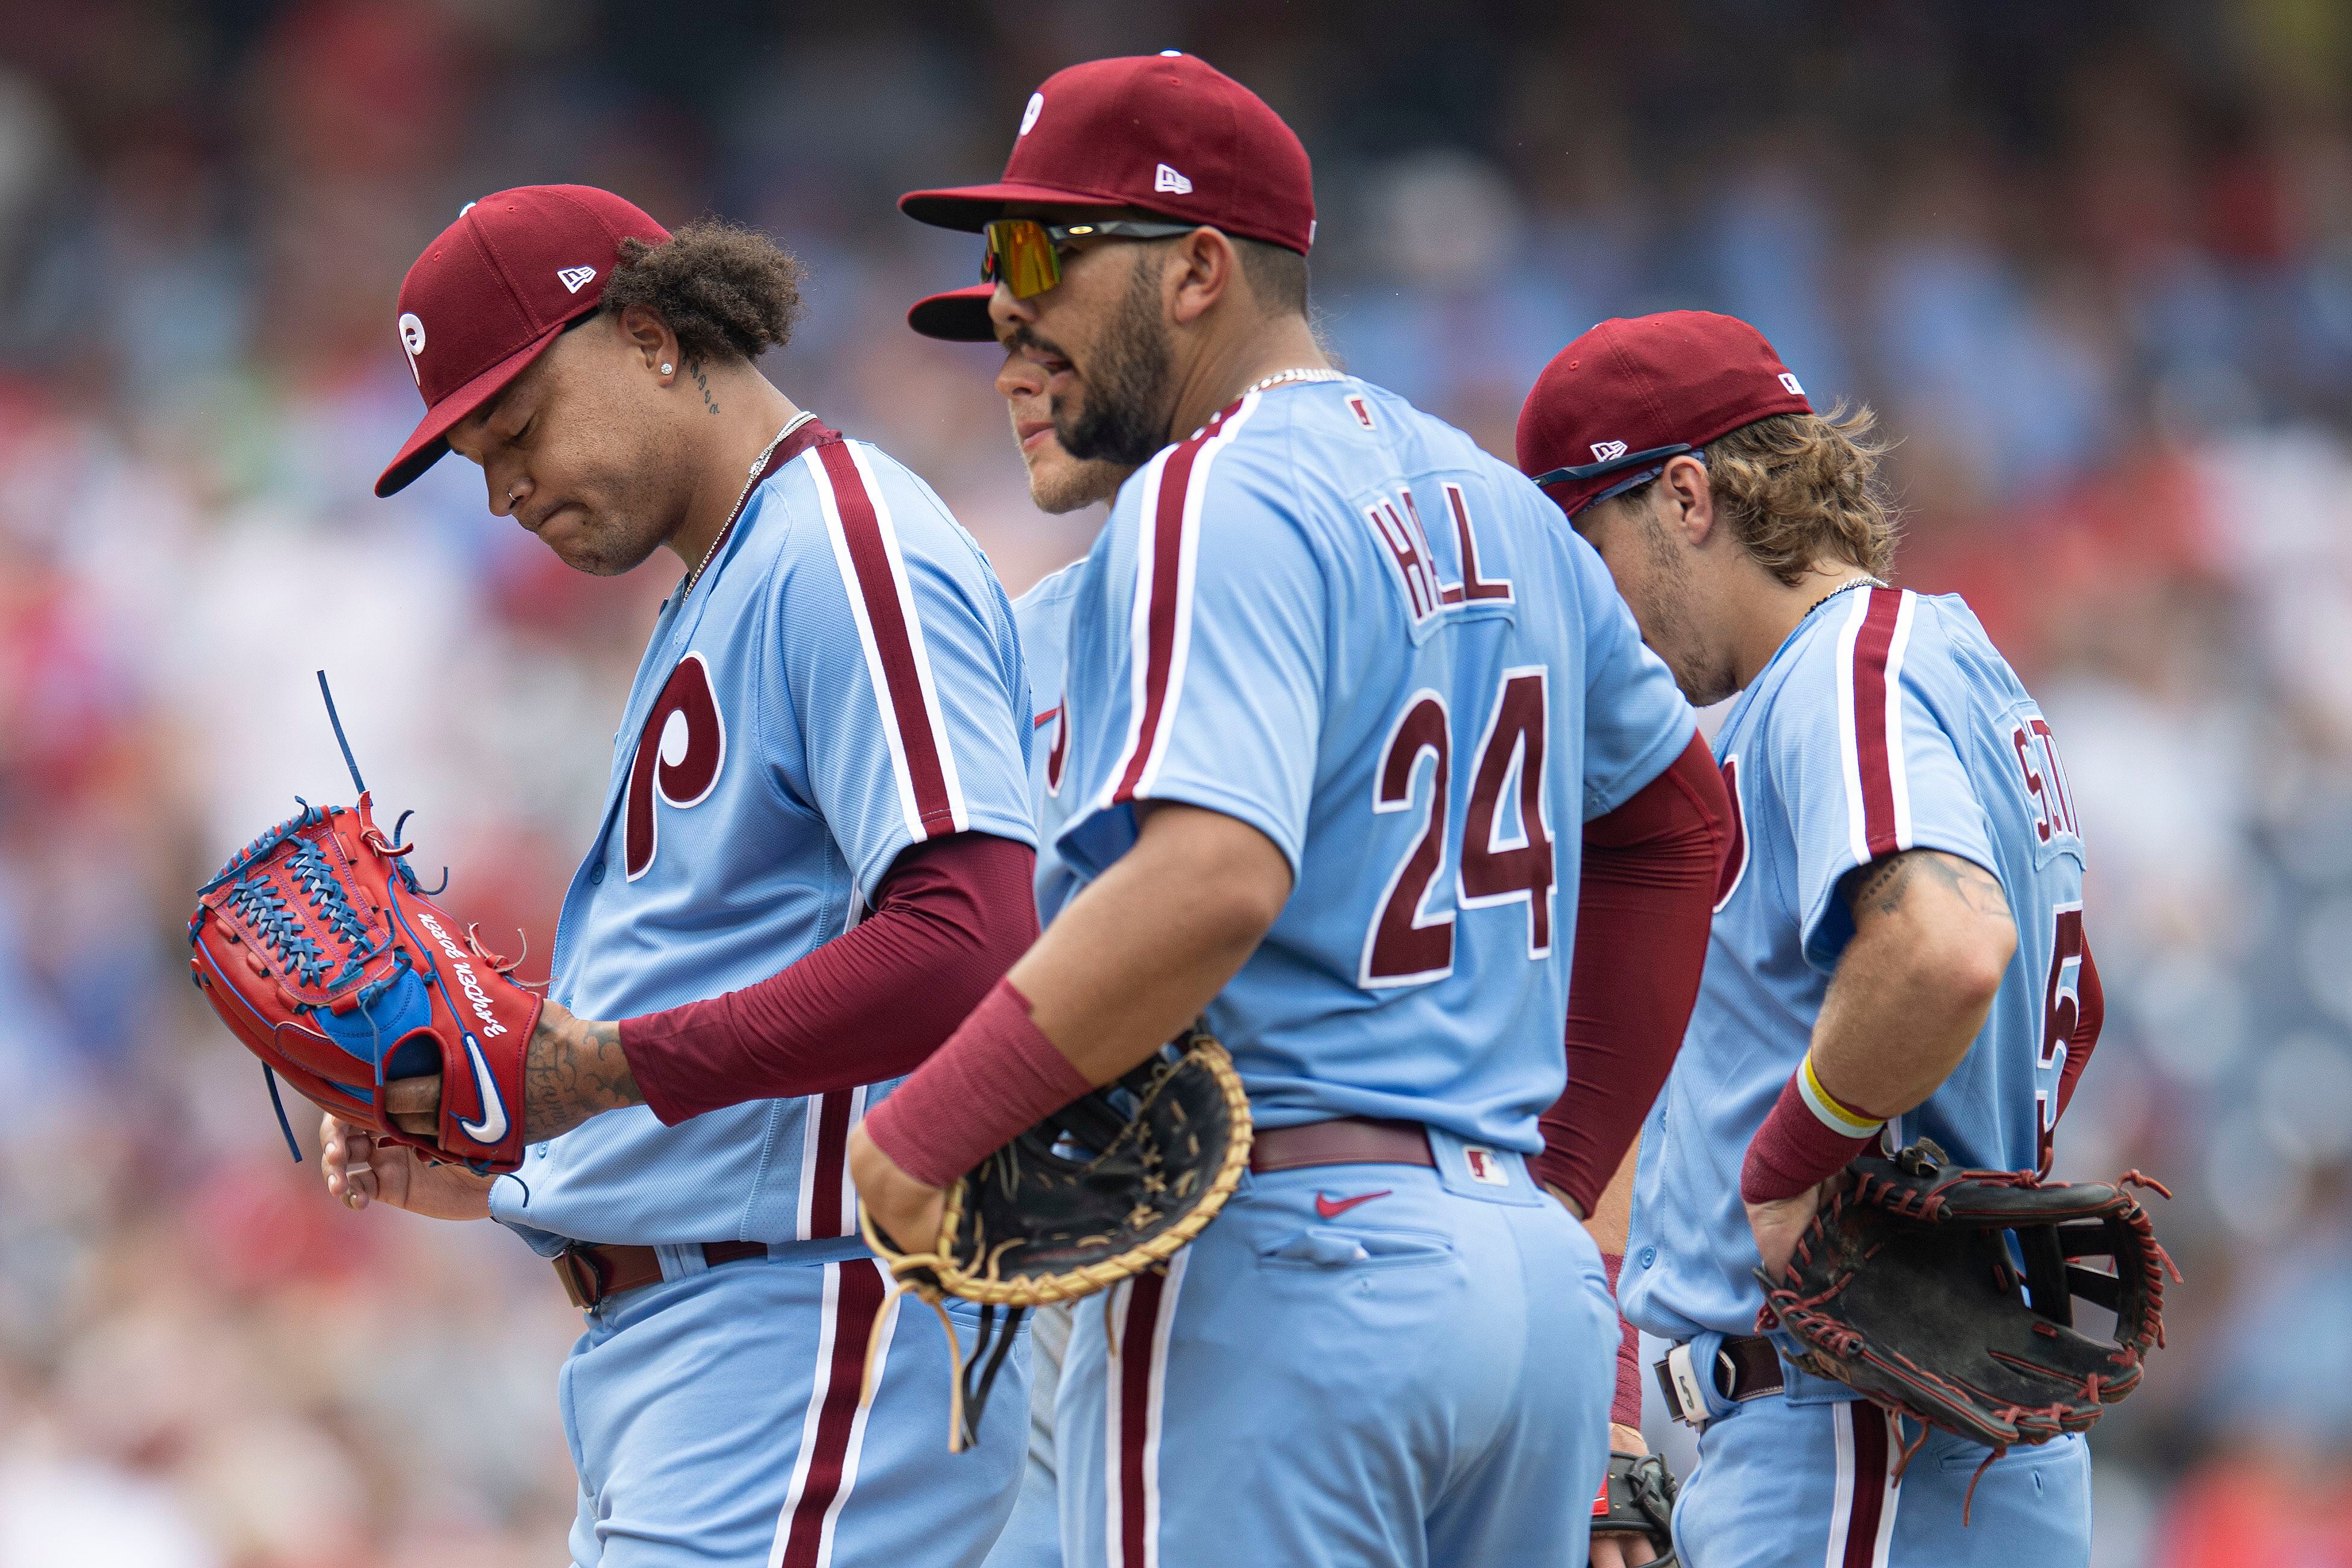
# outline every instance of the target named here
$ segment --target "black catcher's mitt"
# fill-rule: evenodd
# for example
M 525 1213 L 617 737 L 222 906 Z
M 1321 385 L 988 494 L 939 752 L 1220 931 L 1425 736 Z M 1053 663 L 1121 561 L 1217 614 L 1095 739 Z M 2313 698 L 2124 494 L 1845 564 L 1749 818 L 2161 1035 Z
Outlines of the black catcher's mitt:
M 2147 1353 L 2163 1343 L 2161 1308 L 2165 1272 L 2179 1278 L 2130 1186 L 2169 1192 L 2135 1171 L 2111 1183 L 2044 1184 L 2032 1173 L 1951 1170 L 1938 1146 L 1924 1139 L 1893 1158 L 1861 1157 L 1830 1183 L 1820 1212 L 1779 1280 L 1757 1271 L 1769 1300 L 1759 1326 L 1776 1319 L 1804 1346 L 1796 1362 L 1804 1371 L 1848 1384 L 1888 1410 L 2000 1450 L 2090 1428 L 2105 1408 L 2138 1386 Z M 2079 1296 L 2116 1314 L 2113 1339 L 2094 1338 L 2074 1327 L 2074 1298 Z M 2076 1262 L 2088 1258 L 2112 1258 L 2112 1275 Z
M 1671 1535 L 1671 1514 L 1678 1490 L 1676 1480 L 1661 1457 L 1612 1451 L 1601 1492 L 1596 1497 L 1590 1531 L 1593 1537 L 1638 1535 L 1646 1539 L 1656 1554 L 1650 1568 L 1678 1568 Z
M 980 1415 L 1022 1311 L 1030 1307 L 1084 1297 L 1165 1262 L 1202 1231 L 1223 1206 L 1246 1169 L 1254 1128 L 1246 1093 L 1222 1045 L 1197 1026 L 1120 1079 L 1062 1109 L 988 1157 L 946 1193 L 941 1232 L 919 1250 L 901 1250 L 859 1209 L 862 1232 L 900 1286 L 935 1307 L 948 1329 L 959 1379 L 950 1449 L 959 1450 Z M 968 1373 L 941 1302 L 949 1294 L 982 1304 L 982 1327 Z M 993 1357 L 988 1355 L 997 1308 L 1011 1308 Z

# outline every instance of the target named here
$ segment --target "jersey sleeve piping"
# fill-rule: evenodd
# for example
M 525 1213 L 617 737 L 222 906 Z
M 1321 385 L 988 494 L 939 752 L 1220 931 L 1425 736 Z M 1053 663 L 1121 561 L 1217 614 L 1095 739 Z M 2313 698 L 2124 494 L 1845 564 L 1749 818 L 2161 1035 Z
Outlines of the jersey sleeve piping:
M 1146 474 L 1139 508 L 1140 539 L 1130 616 L 1131 657 L 1129 731 L 1105 786 L 1099 810 L 1152 795 L 1181 702 L 1190 647 L 1201 507 L 1217 458 L 1255 415 L 1263 394 L 1253 393 L 1156 460 Z
M 1906 590 L 1870 588 L 1858 595 L 1840 630 L 1835 657 L 1843 781 L 1846 797 L 1851 854 L 1857 866 L 1914 847 L 1903 734 L 1905 701 L 1900 677 L 1916 615 L 1916 595 Z
M 970 829 L 971 822 L 890 505 L 864 450 L 856 442 L 834 441 L 816 445 L 799 460 L 808 465 L 864 654 L 908 835 L 916 842 Z
M 760 754 L 770 795 L 782 808 L 803 816 L 819 817 L 811 804 L 793 795 L 773 763 L 770 739 L 800 721 L 790 679 L 780 678 L 783 655 L 778 644 L 779 608 L 788 590 L 792 572 L 788 558 L 800 513 L 784 493 L 783 479 L 792 465 L 781 465 L 763 484 L 762 505 L 778 510 L 775 552 L 770 557 L 756 631 L 756 657 L 750 675 L 752 715 L 756 730 L 751 743 Z
M 1920 598 L 1912 591 L 1874 587 L 1861 592 L 1839 626 L 1834 651 L 1842 783 L 1846 802 L 1847 831 L 1843 870 L 1822 884 L 1802 913 L 1802 937 L 1809 960 L 1824 968 L 1833 963 L 1851 926 L 1837 911 L 1843 876 L 1875 860 L 1914 849 L 1930 849 L 1968 860 L 2000 879 L 2000 871 L 1987 849 L 1980 823 L 1975 839 L 1947 816 L 1923 832 L 1914 821 L 1905 738 L 1915 700 L 1906 693 L 1906 664 L 1911 653 Z

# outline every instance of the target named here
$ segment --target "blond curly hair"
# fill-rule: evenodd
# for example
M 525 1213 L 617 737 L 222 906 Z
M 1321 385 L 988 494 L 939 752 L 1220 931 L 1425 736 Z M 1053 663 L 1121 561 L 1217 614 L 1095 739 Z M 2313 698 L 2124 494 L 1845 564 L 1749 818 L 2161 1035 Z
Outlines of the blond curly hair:
M 1873 437 L 1876 417 L 1866 405 L 1852 408 L 1841 402 L 1827 414 L 1795 413 L 1772 416 L 1731 431 L 1703 448 L 1711 489 L 1742 545 L 1778 580 L 1792 585 L 1816 563 L 1832 557 L 1884 578 L 1891 568 L 1900 518 L 1878 469 L 1889 445 Z

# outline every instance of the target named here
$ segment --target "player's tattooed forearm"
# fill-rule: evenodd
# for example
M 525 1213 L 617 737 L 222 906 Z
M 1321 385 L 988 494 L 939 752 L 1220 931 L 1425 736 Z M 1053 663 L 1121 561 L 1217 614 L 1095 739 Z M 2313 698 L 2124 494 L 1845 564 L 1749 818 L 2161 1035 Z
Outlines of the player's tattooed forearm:
M 543 1015 L 530 1044 L 524 1067 L 525 1098 L 524 1136 L 527 1142 L 541 1142 L 569 1130 L 598 1113 L 644 1102 L 621 1044 L 617 1024 L 565 1016 L 560 1023 Z
M 2009 910 L 2000 881 L 1982 868 L 1959 858 L 1931 850 L 1913 850 L 1885 858 L 1856 873 L 1847 894 L 1849 905 L 1857 914 L 1867 909 L 1883 915 L 1895 913 L 1916 881 L 1923 877 L 1953 891 L 1972 912 L 1988 917 L 2009 918 Z
M 698 362 L 688 362 L 688 374 L 700 391 L 709 414 L 715 416 L 721 412 L 712 394 L 703 368 Z

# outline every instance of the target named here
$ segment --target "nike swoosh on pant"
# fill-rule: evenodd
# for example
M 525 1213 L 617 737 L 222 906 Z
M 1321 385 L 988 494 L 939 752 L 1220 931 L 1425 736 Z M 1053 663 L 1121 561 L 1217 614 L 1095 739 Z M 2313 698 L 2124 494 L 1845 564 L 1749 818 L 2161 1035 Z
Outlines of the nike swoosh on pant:
M 1319 1192 L 1316 1195 L 1315 1205 L 1320 1217 L 1327 1220 L 1333 1219 L 1363 1204 L 1391 1194 L 1392 1190 L 1382 1190 L 1353 1196 L 1334 1202 Z

